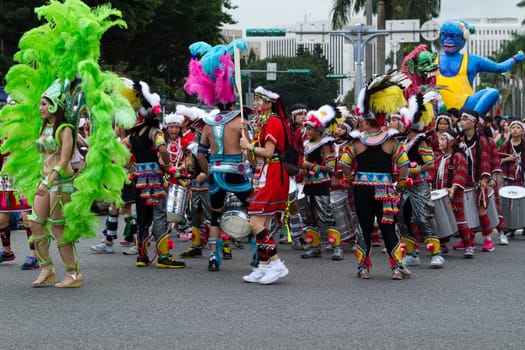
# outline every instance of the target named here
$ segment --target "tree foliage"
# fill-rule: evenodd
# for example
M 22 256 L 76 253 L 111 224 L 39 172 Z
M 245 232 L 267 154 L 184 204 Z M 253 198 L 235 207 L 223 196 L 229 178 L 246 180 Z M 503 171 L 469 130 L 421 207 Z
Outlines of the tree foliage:
M 200 40 L 215 44 L 221 40 L 220 29 L 224 24 L 235 23 L 227 10 L 234 8 L 229 0 L 142 0 L 83 0 L 90 6 L 95 6 L 110 2 L 114 8 L 120 9 L 128 26 L 126 30 L 114 28 L 107 32 L 102 39 L 102 53 L 101 58 L 103 67 L 123 74 L 133 79 L 139 79 L 151 82 L 152 89 L 167 94 L 171 97 L 182 87 L 190 58 L 188 47 L 191 43 Z M 18 41 L 23 33 L 41 24 L 34 13 L 34 8 L 45 4 L 47 0 L 28 0 L 21 2 L 17 0 L 2 0 L 0 4 L 0 73 L 2 77 L 12 63 L 11 57 L 17 50 Z
M 338 84 L 336 80 L 326 78 L 327 74 L 334 73 L 323 54 L 319 45 L 312 53 L 300 46 L 296 57 L 289 57 L 279 56 L 268 58 L 248 64 L 242 69 L 253 70 L 266 70 L 267 63 L 272 62 L 277 63 L 277 70 L 300 69 L 310 69 L 310 74 L 277 73 L 277 81 L 266 81 L 266 73 L 251 73 L 252 85 L 252 91 L 259 85 L 276 92 L 280 94 L 285 105 L 299 102 L 305 103 L 311 108 L 317 108 L 324 104 L 333 102 L 337 96 Z M 243 81 L 243 91 L 247 91 L 247 77 Z
M 385 17 L 387 20 L 398 19 L 419 19 L 422 23 L 426 21 L 439 16 L 441 5 L 441 0 L 373 0 L 373 10 L 375 15 L 378 1 L 383 1 L 385 5 Z M 332 27 L 339 29 L 348 23 L 351 18 L 352 14 L 357 14 L 366 9 L 367 0 L 333 0 L 332 11 Z

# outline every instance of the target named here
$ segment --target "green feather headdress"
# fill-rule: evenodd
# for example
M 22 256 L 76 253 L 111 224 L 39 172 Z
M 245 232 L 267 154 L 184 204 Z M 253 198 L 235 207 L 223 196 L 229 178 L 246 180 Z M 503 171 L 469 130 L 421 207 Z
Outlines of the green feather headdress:
M 6 91 L 16 103 L 4 107 L 0 113 L 0 137 L 6 139 L 1 148 L 2 153 L 11 153 L 2 170 L 15 179 L 14 184 L 15 188 L 25 194 L 29 202 L 33 202 L 40 175 L 35 169 L 41 169 L 43 161 L 33 145 L 38 137 L 42 122 L 38 107 L 42 94 L 57 78 L 63 88 L 68 89 L 69 101 L 66 97 L 66 114 L 69 122 L 76 127 L 80 110 L 91 119 L 93 127 L 91 135 L 88 139 L 89 149 L 86 159 L 86 167 L 75 179 L 74 184 L 77 190 L 63 209 L 66 220 L 64 241 L 73 242 L 79 239 L 97 237 L 93 227 L 99 223 L 90 210 L 93 201 L 100 200 L 121 204 L 121 189 L 127 177 L 123 167 L 129 157 L 129 152 L 114 136 L 112 125 L 115 114 L 125 120 L 128 125 L 134 125 L 134 111 L 120 94 L 124 89 L 123 81 L 111 72 L 102 72 L 97 62 L 100 55 L 100 40 L 103 33 L 113 26 L 127 27 L 121 16 L 121 12 L 107 4 L 92 9 L 80 0 L 51 0 L 49 4 L 35 9 L 38 18 L 47 22 L 25 33 L 19 41 L 19 50 L 13 58 L 19 63 L 10 69 L 6 76 Z M 77 84 L 74 89 L 70 86 L 70 82 Z

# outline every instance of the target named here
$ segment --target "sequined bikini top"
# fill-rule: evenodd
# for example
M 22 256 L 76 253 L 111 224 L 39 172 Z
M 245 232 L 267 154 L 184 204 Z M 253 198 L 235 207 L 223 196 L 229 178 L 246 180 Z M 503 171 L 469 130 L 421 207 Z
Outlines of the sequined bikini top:
M 59 153 L 60 151 L 53 134 L 53 124 L 46 124 L 44 129 L 40 136 L 36 141 L 35 145 L 38 152 L 43 153 Z

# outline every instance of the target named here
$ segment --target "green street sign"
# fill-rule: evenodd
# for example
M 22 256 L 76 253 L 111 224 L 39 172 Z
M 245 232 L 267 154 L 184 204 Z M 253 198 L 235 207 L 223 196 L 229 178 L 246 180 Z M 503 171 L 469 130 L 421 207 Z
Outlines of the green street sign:
M 282 28 L 262 28 L 260 29 L 247 29 L 246 32 L 246 36 L 251 37 L 284 37 L 286 34 L 286 29 Z
M 311 70 L 309 69 L 289 69 L 288 68 L 287 73 L 296 74 L 310 74 Z
M 326 77 L 332 79 L 345 79 L 349 76 L 346 74 L 327 74 Z

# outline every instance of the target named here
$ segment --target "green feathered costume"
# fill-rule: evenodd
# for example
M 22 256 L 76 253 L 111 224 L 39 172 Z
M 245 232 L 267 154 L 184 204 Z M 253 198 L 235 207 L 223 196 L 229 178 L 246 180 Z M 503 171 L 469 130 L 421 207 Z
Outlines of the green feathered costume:
M 119 124 L 125 127 L 131 127 L 135 121 L 134 111 L 120 93 L 124 88 L 122 80 L 113 73 L 101 71 L 97 62 L 100 55 L 100 40 L 103 33 L 113 26 L 127 27 L 119 12 L 108 4 L 92 9 L 79 0 L 52 1 L 49 4 L 35 9 L 38 19 L 44 19 L 46 23 L 25 33 L 19 41 L 19 50 L 14 57 L 17 63 L 7 72 L 5 90 L 16 103 L 5 106 L 0 113 L 0 137 L 6 138 L 0 152 L 10 154 L 2 170 L 15 179 L 14 187 L 26 195 L 31 205 L 40 179 L 39 169 L 43 169 L 43 159 L 34 146 L 43 122 L 38 109 L 42 93 L 58 78 L 69 94 L 81 94 L 92 123 L 92 133 L 88 139 L 89 149 L 86 158 L 86 166 L 74 181 L 76 191 L 63 209 L 66 222 L 63 240 L 71 243 L 81 238 L 96 238 L 94 226 L 100 224 L 90 209 L 93 202 L 99 200 L 121 204 L 121 190 L 127 177 L 123 167 L 129 158 L 129 152 L 115 137 L 112 125 L 115 116 L 119 116 Z M 74 109 L 72 102 L 66 110 L 67 121 L 77 127 L 79 114 L 77 101 Z M 80 81 L 80 85 L 73 91 L 69 84 Z

